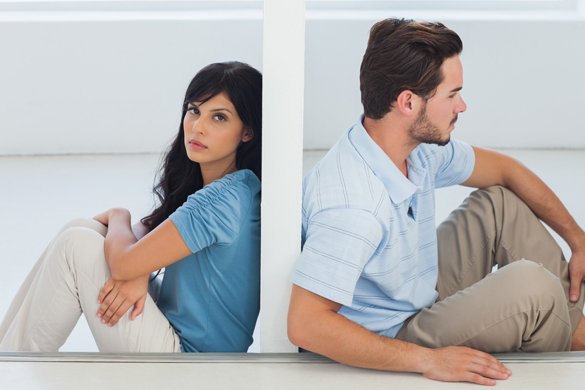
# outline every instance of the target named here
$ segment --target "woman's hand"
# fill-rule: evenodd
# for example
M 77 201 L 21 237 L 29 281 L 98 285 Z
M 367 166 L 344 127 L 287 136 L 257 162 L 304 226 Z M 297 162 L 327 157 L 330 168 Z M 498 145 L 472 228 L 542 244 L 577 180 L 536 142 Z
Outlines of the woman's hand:
M 119 212 L 129 212 L 128 210 L 121 208 L 113 208 L 108 210 L 93 217 L 93 219 L 101 223 L 106 226 L 110 225 L 109 224 L 109 221 L 111 217 L 112 213 Z
M 110 278 L 101 291 L 98 297 L 98 301 L 101 305 L 97 313 L 97 317 L 102 319 L 102 323 L 106 324 L 111 327 L 115 325 L 124 314 L 134 305 L 136 305 L 131 315 L 132 322 L 143 310 L 148 288 L 149 274 L 130 281 L 117 281 L 112 278 Z

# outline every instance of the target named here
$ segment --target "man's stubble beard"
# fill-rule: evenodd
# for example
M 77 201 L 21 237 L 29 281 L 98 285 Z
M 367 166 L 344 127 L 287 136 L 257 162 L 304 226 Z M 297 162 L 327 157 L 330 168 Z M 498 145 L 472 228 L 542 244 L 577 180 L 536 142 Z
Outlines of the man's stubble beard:
M 450 140 L 450 136 L 448 133 L 446 139 L 442 138 L 443 136 L 437 126 L 432 123 L 431 122 L 426 112 L 426 102 L 425 102 L 416 120 L 408 130 L 410 136 L 415 142 L 419 143 L 436 144 L 440 146 L 444 146 L 448 144 Z M 452 125 L 457 119 L 457 115 L 451 123 Z

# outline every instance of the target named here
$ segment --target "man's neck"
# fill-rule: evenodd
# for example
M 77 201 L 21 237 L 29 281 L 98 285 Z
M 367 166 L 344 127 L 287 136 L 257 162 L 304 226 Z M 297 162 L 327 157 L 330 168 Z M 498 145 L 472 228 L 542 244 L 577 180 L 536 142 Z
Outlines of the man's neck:
M 419 143 L 414 143 L 408 134 L 408 124 L 398 118 L 396 118 L 390 113 L 379 120 L 374 120 L 367 117 L 364 118 L 363 125 L 368 134 L 372 139 L 385 153 L 393 162 L 402 173 L 407 177 L 407 171 L 406 160 Z

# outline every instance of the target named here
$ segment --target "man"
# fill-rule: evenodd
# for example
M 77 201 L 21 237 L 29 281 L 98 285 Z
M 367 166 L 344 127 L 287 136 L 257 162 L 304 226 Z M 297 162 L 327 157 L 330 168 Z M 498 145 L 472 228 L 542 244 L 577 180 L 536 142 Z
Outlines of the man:
M 467 108 L 460 94 L 462 88 L 461 41 L 457 34 L 440 23 L 419 23 L 407 20 L 387 19 L 373 26 L 361 67 L 360 82 L 364 115 L 350 128 L 305 179 L 303 206 L 303 250 L 294 274 L 288 321 L 289 339 L 296 345 L 346 364 L 383 370 L 419 372 L 432 379 L 494 385 L 494 379 L 507 379 L 511 372 L 486 352 L 585 350 L 585 321 L 582 313 L 585 291 L 580 286 L 585 274 L 585 234 L 551 190 L 533 173 L 517 161 L 502 154 L 449 139 L 458 117 Z M 479 188 L 435 230 L 433 189 L 456 184 Z M 555 230 L 570 245 L 573 255 L 567 264 L 560 249 L 539 219 Z M 490 273 L 496 263 L 500 270 Z

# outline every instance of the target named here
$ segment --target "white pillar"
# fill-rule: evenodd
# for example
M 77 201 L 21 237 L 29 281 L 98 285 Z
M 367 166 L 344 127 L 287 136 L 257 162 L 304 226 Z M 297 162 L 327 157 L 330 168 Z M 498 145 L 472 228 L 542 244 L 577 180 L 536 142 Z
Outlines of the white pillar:
M 262 228 L 260 347 L 260 352 L 293 352 L 297 350 L 288 340 L 286 330 L 286 319 L 291 287 L 290 278 L 300 251 L 301 219 L 302 154 L 304 81 L 305 0 L 264 0 L 263 31 L 263 115 Z

